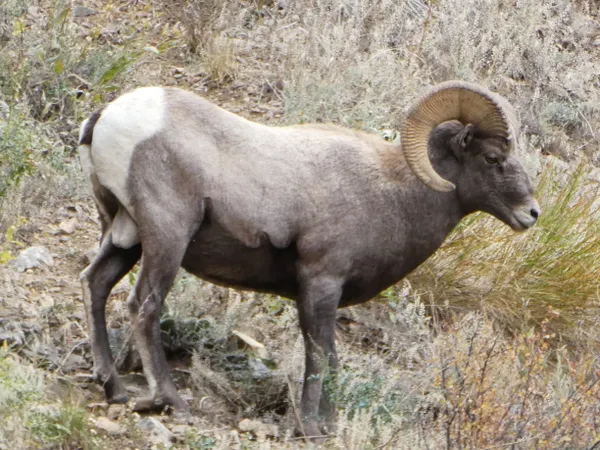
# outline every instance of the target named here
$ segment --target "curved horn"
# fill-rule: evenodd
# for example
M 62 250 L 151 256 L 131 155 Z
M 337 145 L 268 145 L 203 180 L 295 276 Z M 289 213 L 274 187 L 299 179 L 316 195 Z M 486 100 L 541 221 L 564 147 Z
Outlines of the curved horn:
M 428 142 L 430 134 L 434 128 L 443 122 L 451 120 L 457 120 L 464 124 L 472 123 L 479 130 L 486 134 L 505 137 L 512 145 L 519 126 L 514 111 L 506 99 L 482 86 L 476 84 L 460 81 L 448 81 L 438 85 L 420 99 L 409 111 L 401 131 L 401 138 L 402 148 L 409 167 L 422 182 L 433 189 L 442 192 L 448 192 L 455 189 L 455 185 L 439 176 L 432 167 L 428 154 Z

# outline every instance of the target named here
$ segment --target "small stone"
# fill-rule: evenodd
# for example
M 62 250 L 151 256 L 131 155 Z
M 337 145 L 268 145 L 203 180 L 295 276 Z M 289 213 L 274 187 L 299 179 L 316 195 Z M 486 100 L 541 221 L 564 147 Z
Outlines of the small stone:
M 147 439 L 150 444 L 162 445 L 166 448 L 171 448 L 173 439 L 173 434 L 157 419 L 153 417 L 146 417 L 139 421 L 136 426 L 143 434 Z
M 107 417 L 111 420 L 115 420 L 120 418 L 124 416 L 126 412 L 126 405 L 120 404 L 112 404 L 108 406 L 107 415 Z
M 273 424 L 266 424 L 260 421 L 256 420 L 247 419 L 243 419 L 238 425 L 239 430 L 243 432 L 251 432 L 258 436 L 268 436 L 279 437 L 279 431 L 277 426 Z
M 71 234 L 75 232 L 77 225 L 77 220 L 74 216 L 73 218 L 63 221 L 59 224 L 59 232 L 66 234 Z
M 98 11 L 92 8 L 87 7 L 83 6 L 75 6 L 72 11 L 72 15 L 75 17 L 85 17 L 93 15 L 98 14 Z
M 271 371 L 264 363 L 261 359 L 249 359 L 249 365 L 251 372 L 253 378 L 257 380 L 262 380 L 268 378 L 272 375 Z
M 597 183 L 600 183 L 600 169 L 594 169 L 589 173 L 588 178 L 591 181 L 593 181 Z
M 43 264 L 51 267 L 54 263 L 53 256 L 47 248 L 43 247 L 31 247 L 22 251 L 14 261 L 13 264 L 19 272 L 23 272 L 26 270 L 34 268 L 38 268 Z
M 122 426 L 115 422 L 105 417 L 98 417 L 95 421 L 95 427 L 101 432 L 106 434 L 110 436 L 120 436 L 125 434 L 125 430 Z

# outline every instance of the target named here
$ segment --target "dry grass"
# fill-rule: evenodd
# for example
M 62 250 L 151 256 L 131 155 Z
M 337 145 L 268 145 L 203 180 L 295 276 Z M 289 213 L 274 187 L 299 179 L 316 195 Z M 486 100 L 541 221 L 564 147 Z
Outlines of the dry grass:
M 64 449 L 68 448 L 95 449 L 104 447 L 101 439 L 93 434 L 89 426 L 87 412 L 82 406 L 65 397 L 61 400 L 51 394 L 49 381 L 55 381 L 56 377 L 46 377 L 43 373 L 21 359 L 7 352 L 7 348 L 0 350 L 0 419 L 2 423 L 0 430 L 0 448 L 49 448 Z
M 585 5 L 578 7 L 567 2 L 540 4 L 533 0 L 517 2 L 472 0 L 466 2 L 454 0 L 393 2 L 384 0 L 335 2 L 330 0 L 290 2 L 285 11 L 261 7 L 240 8 L 234 1 L 224 6 L 213 33 L 206 37 L 206 47 L 225 38 L 234 45 L 237 65 L 236 79 L 254 83 L 285 84 L 281 94 L 285 100 L 286 122 L 330 121 L 358 128 L 374 130 L 397 127 L 407 107 L 427 85 L 451 78 L 458 78 L 481 82 L 504 93 L 517 107 L 528 132 L 524 146 L 536 145 L 546 152 L 554 152 L 570 158 L 578 158 L 584 151 L 597 162 L 598 142 L 596 131 L 599 119 L 598 77 L 595 65 L 600 53 L 597 41 L 600 25 L 592 17 L 585 15 Z M 216 59 L 213 52 L 208 59 Z

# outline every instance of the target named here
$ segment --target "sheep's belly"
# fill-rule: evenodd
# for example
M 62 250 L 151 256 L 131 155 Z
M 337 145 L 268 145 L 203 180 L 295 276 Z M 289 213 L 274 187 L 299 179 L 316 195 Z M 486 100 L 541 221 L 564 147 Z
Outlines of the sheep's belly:
M 295 266 L 297 251 L 294 243 L 283 249 L 278 249 L 267 241 L 255 248 L 247 247 L 215 222 L 208 224 L 203 224 L 188 246 L 182 265 L 184 269 L 202 279 L 224 286 L 270 293 L 295 299 L 298 292 Z

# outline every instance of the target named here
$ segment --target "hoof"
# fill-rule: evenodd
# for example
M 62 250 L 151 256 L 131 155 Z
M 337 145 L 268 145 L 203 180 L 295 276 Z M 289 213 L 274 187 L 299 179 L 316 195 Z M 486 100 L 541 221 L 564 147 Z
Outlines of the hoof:
M 178 396 L 174 398 L 160 397 L 145 397 L 137 399 L 133 407 L 133 411 L 138 412 L 161 412 L 168 408 L 172 409 L 176 415 L 184 417 L 188 415 L 190 410 L 188 404 Z
M 103 381 L 103 377 L 96 375 L 94 377 L 96 383 L 103 387 L 106 401 L 110 404 L 123 404 L 128 402 L 128 396 L 124 387 L 121 381 L 117 375 L 113 375 L 106 378 L 106 381 Z
M 120 394 L 109 397 L 110 396 L 106 396 L 107 403 L 110 404 L 124 404 L 128 402 L 129 398 L 127 394 L 123 393 L 124 394 Z
M 303 422 L 301 430 L 297 430 L 296 434 L 300 437 L 304 437 L 305 440 L 312 442 L 316 444 L 323 444 L 328 439 L 329 435 L 322 432 L 316 420 L 311 420 Z
M 162 411 L 166 405 L 162 405 L 158 403 L 155 403 L 153 398 L 149 397 L 145 397 L 136 399 L 134 404 L 132 410 L 136 412 L 145 412 Z

